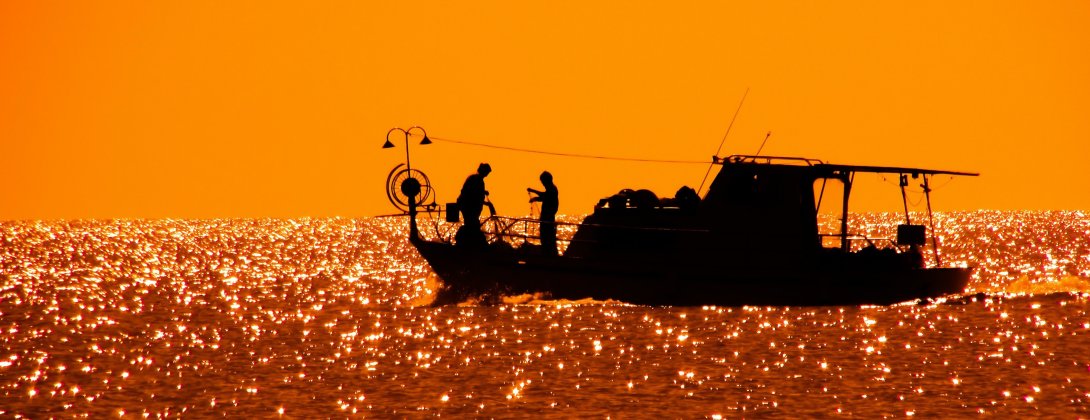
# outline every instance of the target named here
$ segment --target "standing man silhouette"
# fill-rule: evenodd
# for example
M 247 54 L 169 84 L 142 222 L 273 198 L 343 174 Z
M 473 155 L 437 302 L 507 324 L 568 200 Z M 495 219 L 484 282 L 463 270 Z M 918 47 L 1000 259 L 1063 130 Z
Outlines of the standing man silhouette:
M 544 188 L 543 192 L 531 188 L 527 188 L 528 192 L 537 195 L 529 200 L 532 202 L 541 202 L 540 221 L 540 238 L 544 254 L 554 256 L 558 254 L 556 239 L 556 228 L 555 217 L 558 210 L 559 203 L 557 186 L 553 182 L 553 176 L 547 171 L 543 171 L 539 178 Z
M 485 189 L 484 179 L 492 172 L 489 163 L 480 163 L 476 173 L 470 175 L 466 178 L 457 201 L 461 213 L 463 217 L 463 224 L 456 234 L 456 241 L 461 246 L 482 247 L 488 244 L 481 230 L 480 217 L 483 205 L 489 206 L 490 210 L 494 215 L 494 208 L 491 203 L 486 201 L 489 192 Z

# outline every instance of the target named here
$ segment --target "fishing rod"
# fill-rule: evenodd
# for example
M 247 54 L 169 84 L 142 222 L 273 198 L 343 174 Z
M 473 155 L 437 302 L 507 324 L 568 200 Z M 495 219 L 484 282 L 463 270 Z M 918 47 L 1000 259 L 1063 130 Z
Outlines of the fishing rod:
M 744 103 L 750 89 L 748 86 L 739 104 L 717 149 L 714 155 L 717 158 L 723 146 Z M 703 178 L 699 188 L 697 190 L 698 196 L 702 190 L 707 178 L 709 175 L 711 170 L 714 165 L 714 161 L 710 163 Z

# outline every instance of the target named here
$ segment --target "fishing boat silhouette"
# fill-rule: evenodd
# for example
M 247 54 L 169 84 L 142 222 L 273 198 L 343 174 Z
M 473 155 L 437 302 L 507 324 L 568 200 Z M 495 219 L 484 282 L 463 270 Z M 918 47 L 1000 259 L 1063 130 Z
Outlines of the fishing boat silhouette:
M 943 266 L 935 237 L 930 201 L 930 178 L 936 175 L 978 176 L 974 173 L 906 167 L 839 165 L 808 158 L 734 155 L 724 158 L 714 157 L 711 163 L 720 169 L 702 198 L 693 190 L 679 190 L 678 198 L 660 199 L 647 190 L 626 190 L 600 201 L 592 213 L 579 223 L 561 255 L 539 252 L 535 219 L 489 216 L 483 224 L 488 247 L 461 247 L 449 232 L 458 226 L 456 205 L 438 206 L 425 174 L 396 166 L 386 181 L 391 200 L 409 219 L 409 240 L 444 284 L 436 303 L 450 303 L 481 296 L 538 293 L 554 299 L 610 299 L 635 304 L 658 305 L 806 305 L 889 304 L 964 292 L 972 268 Z M 876 239 L 849 232 L 849 202 L 855 176 L 860 173 L 894 174 L 899 177 L 906 222 L 898 226 L 896 239 Z M 828 188 L 840 187 L 840 232 L 819 234 L 818 210 Z M 927 199 L 929 225 L 911 223 L 904 191 L 911 179 L 918 180 Z M 417 220 L 421 213 L 435 224 L 422 235 Z

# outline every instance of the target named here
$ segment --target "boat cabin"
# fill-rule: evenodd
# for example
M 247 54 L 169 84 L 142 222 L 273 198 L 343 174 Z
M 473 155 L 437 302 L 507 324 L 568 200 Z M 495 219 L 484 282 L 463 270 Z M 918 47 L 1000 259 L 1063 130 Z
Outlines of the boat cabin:
M 830 255 L 852 253 L 852 240 L 871 240 L 848 233 L 848 205 L 855 174 L 861 172 L 899 174 L 903 198 L 909 178 L 923 177 L 923 189 L 928 198 L 928 215 L 930 220 L 929 176 L 937 174 L 972 175 L 977 174 L 911 168 L 835 165 L 807 158 L 735 155 L 713 161 L 720 169 L 704 197 L 692 206 L 677 198 L 660 200 L 650 192 L 625 190 L 600 202 L 593 213 L 584 220 L 565 254 L 572 257 L 670 259 L 674 254 L 748 264 L 773 264 L 779 261 L 806 261 Z M 919 253 L 918 247 L 925 245 L 925 226 L 911 223 L 906 200 L 904 204 L 906 223 L 899 227 L 894 249 Z M 818 215 L 822 201 L 838 187 L 841 203 L 830 203 L 840 207 L 840 232 L 835 234 L 820 234 Z

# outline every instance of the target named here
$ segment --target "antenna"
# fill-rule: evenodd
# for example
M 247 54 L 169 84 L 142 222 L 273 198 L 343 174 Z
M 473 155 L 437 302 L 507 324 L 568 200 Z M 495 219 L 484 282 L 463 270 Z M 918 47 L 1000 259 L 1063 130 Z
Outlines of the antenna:
M 718 160 L 718 156 L 723 146 L 744 103 L 750 89 L 748 86 L 731 120 L 718 148 L 714 155 L 713 163 L 709 164 L 708 168 L 697 191 L 698 195 L 701 192 L 712 167 L 714 166 L 714 162 Z
M 770 131 L 768 132 L 767 132 L 766 136 L 762 142 L 762 143 L 755 155 L 755 156 L 759 156 L 768 139 L 771 135 L 771 131 Z

